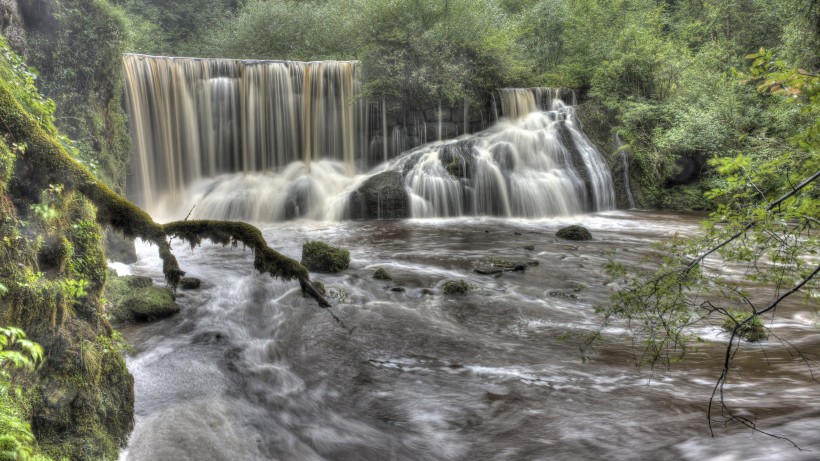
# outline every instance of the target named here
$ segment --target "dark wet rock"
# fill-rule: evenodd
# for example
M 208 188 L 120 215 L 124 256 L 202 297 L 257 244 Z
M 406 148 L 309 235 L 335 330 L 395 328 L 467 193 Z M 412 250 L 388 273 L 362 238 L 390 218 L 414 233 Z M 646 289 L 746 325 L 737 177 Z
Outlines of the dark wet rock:
M 373 275 L 373 278 L 377 280 L 392 280 L 392 276 L 384 269 L 382 268 L 378 268 Z
M 474 269 L 475 272 L 484 275 L 493 275 L 502 273 L 505 270 L 497 266 L 489 265 L 481 265 Z
M 463 280 L 453 281 L 452 280 L 445 283 L 443 289 L 444 294 L 451 295 L 456 295 L 465 294 L 473 288 L 473 286 Z
M 501 258 L 494 258 L 486 261 L 474 269 L 474 272 L 485 275 L 492 275 L 504 272 L 519 271 L 525 271 L 527 267 L 539 265 L 539 262 L 534 260 L 526 261 L 514 261 Z
M 110 230 L 105 233 L 105 240 L 104 240 L 106 256 L 108 260 L 127 264 L 131 264 L 137 261 L 136 249 L 133 240 L 125 238 L 119 233 Z
M 307 177 L 302 177 L 290 184 L 287 191 L 287 198 L 284 211 L 286 221 L 287 220 L 295 219 L 305 215 L 310 208 L 311 202 L 311 197 L 315 197 L 317 193 L 314 189 L 312 181 Z
M 572 166 L 573 171 L 579 178 L 582 182 L 583 186 L 576 186 L 576 193 L 581 197 L 586 209 L 591 211 L 593 209 L 592 196 L 587 192 L 593 190 L 592 181 L 588 172 L 582 155 L 575 143 L 565 121 L 561 121 L 556 124 L 558 136 L 563 146 L 567 149 Z
M 439 156 L 442 165 L 448 172 L 452 176 L 458 178 L 470 178 L 474 169 L 473 163 L 475 156 L 473 148 L 477 140 L 473 139 L 450 143 L 442 147 Z
M 410 217 L 410 199 L 404 185 L 404 179 L 401 173 L 394 171 L 388 171 L 376 175 L 368 179 L 355 191 L 351 193 L 348 202 L 348 212 L 351 219 L 367 220 L 380 219 L 402 219 Z
M 331 246 L 323 242 L 317 241 L 314 241 L 303 244 L 301 264 L 311 271 L 318 272 L 331 273 L 340 272 L 348 268 L 350 260 L 350 255 L 347 249 Z
M 405 290 L 405 288 L 401 286 L 395 286 L 390 288 L 390 291 L 395 292 L 404 292 Z
M 577 299 L 577 295 L 573 293 L 568 293 L 557 290 L 553 290 L 548 292 L 548 296 L 551 297 L 555 298 L 572 299 Z
M 180 288 L 184 290 L 191 290 L 200 288 L 201 284 L 201 280 L 197 278 L 191 277 L 183 277 L 180 282 Z
M 534 251 L 535 248 L 534 245 L 527 245 L 523 247 L 526 250 L 530 251 Z
M 323 282 L 313 279 L 315 280 L 311 280 L 311 282 L 318 292 L 323 296 L 327 294 L 326 288 Z M 306 293 L 305 296 L 307 296 Z
M 571 226 L 565 227 L 557 231 L 556 237 L 568 240 L 578 241 L 591 240 L 592 236 L 588 229 L 582 226 L 578 225 L 573 225 Z

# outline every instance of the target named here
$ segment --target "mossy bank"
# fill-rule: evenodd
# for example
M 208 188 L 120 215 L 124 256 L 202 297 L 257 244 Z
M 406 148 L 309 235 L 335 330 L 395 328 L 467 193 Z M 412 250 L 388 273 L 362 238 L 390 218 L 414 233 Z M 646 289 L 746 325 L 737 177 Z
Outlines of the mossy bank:
M 133 380 L 126 367 L 117 336 L 105 319 L 102 295 L 108 276 L 101 229 L 97 222 L 96 210 L 81 194 L 37 177 L 43 172 L 25 167 L 24 160 L 29 146 L 11 133 L 3 131 L 0 135 L 0 288 L 0 324 L 21 327 L 45 349 L 45 361 L 37 373 L 21 377 L 19 384 L 26 390 L 22 399 L 10 401 L 31 425 L 35 438 L 27 449 L 57 459 L 116 459 L 132 428 L 134 403 Z M 13 96 L 22 109 L 37 120 L 45 135 L 60 141 L 53 123 L 53 103 L 42 99 L 33 85 L 34 78 L 18 57 L 9 50 L 4 40 L 0 40 L 0 85 Z

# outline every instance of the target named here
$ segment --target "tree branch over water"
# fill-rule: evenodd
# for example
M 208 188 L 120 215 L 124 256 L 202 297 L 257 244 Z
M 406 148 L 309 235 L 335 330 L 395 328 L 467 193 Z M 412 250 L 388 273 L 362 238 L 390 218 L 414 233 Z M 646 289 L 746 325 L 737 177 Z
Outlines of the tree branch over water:
M 180 237 L 195 246 L 205 239 L 218 243 L 237 245 L 241 243 L 254 251 L 254 267 L 258 272 L 286 280 L 298 280 L 303 292 L 313 298 L 323 309 L 331 306 L 311 283 L 307 269 L 298 262 L 279 253 L 268 246 L 258 228 L 246 223 L 221 221 L 179 221 L 162 225 L 157 223 L 143 210 L 110 189 L 67 153 L 56 137 L 46 132 L 40 125 L 20 104 L 4 82 L 0 87 L 0 130 L 16 143 L 26 145 L 25 153 L 17 160 L 16 168 L 31 183 L 24 187 L 29 190 L 42 190 L 50 184 L 62 184 L 66 190 L 76 190 L 91 201 L 97 207 L 97 219 L 101 224 L 110 226 L 132 239 L 137 237 L 157 245 L 167 283 L 175 289 L 184 274 L 172 252 L 168 237 Z M 38 200 L 35 196 L 29 198 L 34 202 Z

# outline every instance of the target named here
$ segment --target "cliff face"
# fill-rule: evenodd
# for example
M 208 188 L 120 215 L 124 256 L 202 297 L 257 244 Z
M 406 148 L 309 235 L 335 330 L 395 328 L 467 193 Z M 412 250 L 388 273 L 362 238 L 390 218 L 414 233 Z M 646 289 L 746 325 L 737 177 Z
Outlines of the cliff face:
M 27 48 L 26 31 L 20 13 L 18 5 L 16 0 L 0 0 L 0 35 L 3 35 L 11 48 L 21 54 L 25 55 Z
M 36 439 L 29 448 L 54 458 L 81 459 L 116 459 L 133 426 L 133 380 L 125 365 L 117 334 L 112 330 L 104 315 L 102 295 L 108 274 L 102 230 L 96 221 L 96 210 L 84 197 L 42 177 L 42 173 L 24 162 L 27 146 L 11 133 L 0 128 L 0 324 L 21 327 L 45 349 L 45 364 L 33 375 L 16 377 L 24 390 L 23 398 L 11 403 L 30 421 Z M 111 12 L 105 2 L 89 1 L 37 2 L 0 0 L 0 31 L 8 38 L 0 43 L 0 84 L 51 136 L 112 185 L 123 187 L 128 144 L 119 96 L 118 45 L 107 42 L 98 47 L 94 40 L 109 40 L 112 36 L 83 37 L 79 32 L 86 26 L 92 31 L 114 31 L 106 23 Z M 9 46 L 29 55 L 31 61 L 42 63 L 38 81 Z M 54 105 L 40 96 L 34 82 L 65 106 L 54 113 Z M 74 143 L 56 132 L 56 120 L 80 141 Z M 93 53 L 69 63 L 69 55 L 78 56 Z M 88 14 L 84 23 L 77 18 Z M 0 127 L 4 121 L 0 110 Z

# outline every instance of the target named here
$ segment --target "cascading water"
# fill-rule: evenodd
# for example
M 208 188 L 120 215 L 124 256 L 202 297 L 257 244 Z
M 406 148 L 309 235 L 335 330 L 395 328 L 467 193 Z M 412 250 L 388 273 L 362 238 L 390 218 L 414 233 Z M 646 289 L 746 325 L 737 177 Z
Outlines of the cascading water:
M 348 177 L 356 171 L 354 151 L 365 149 L 367 140 L 360 134 L 366 125 L 365 103 L 358 99 L 357 63 L 353 62 L 289 62 L 155 57 L 139 55 L 125 55 L 124 62 L 126 79 L 126 99 L 135 147 L 138 184 L 137 201 L 153 210 L 178 208 L 189 193 L 187 189 L 202 180 L 233 173 L 269 173 L 300 161 L 309 172 L 313 161 L 323 159 L 340 163 Z
M 577 127 L 574 108 L 563 104 L 556 91 L 547 93 L 549 98 L 542 98 L 542 89 L 506 89 L 500 91 L 502 113 L 508 115 L 491 128 L 475 135 L 452 141 L 427 145 L 398 159 L 391 169 L 406 172 L 404 183 L 410 193 L 411 217 L 447 217 L 467 215 L 485 215 L 511 217 L 543 217 L 569 215 L 590 211 L 600 211 L 614 208 L 614 191 L 608 167 L 601 155 L 589 140 Z M 553 110 L 546 112 L 540 110 L 545 101 Z
M 156 217 L 179 218 L 193 208 L 192 217 L 267 222 L 304 217 L 311 219 L 402 217 L 444 217 L 470 215 L 545 217 L 613 209 L 614 195 L 609 169 L 600 154 L 579 128 L 573 107 L 565 105 L 563 99 L 575 100 L 574 91 L 547 88 L 503 89 L 497 93 L 502 118 L 488 130 L 449 141 L 439 141 L 411 151 L 367 174 L 354 175 L 367 165 L 360 152 L 369 152 L 368 103 L 359 97 L 355 62 L 294 62 L 177 58 L 125 55 L 127 104 L 135 143 L 137 186 L 132 195 Z M 350 203 L 370 177 L 385 171 L 401 172 L 402 200 L 409 203 L 406 213 L 384 212 L 390 201 L 377 193 L 377 209 L 353 214 Z M 387 116 L 382 103 L 380 143 L 386 161 Z M 442 137 L 442 108 L 439 104 L 437 136 Z M 407 139 L 397 126 L 391 135 L 396 139 Z
M 629 151 L 623 147 L 623 143 L 617 132 L 614 136 L 616 151 L 619 151 L 619 157 L 621 158 L 623 173 L 624 188 L 626 193 L 627 203 L 629 209 L 635 209 L 636 205 L 632 194 L 630 182 L 629 163 Z

